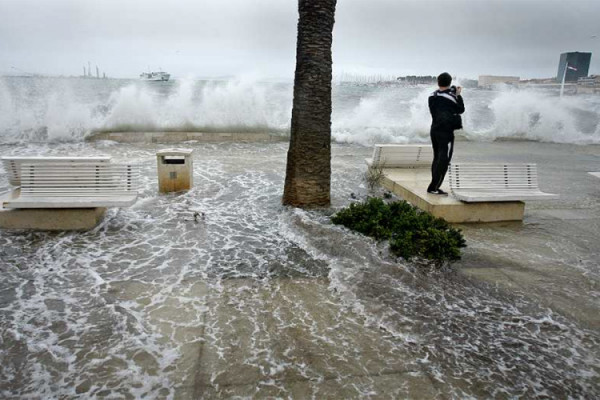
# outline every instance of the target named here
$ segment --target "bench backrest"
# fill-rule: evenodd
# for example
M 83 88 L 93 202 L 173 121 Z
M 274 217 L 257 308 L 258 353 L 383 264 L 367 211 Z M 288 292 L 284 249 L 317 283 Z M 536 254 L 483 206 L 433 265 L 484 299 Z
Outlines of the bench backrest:
M 108 156 L 92 157 L 30 157 L 6 156 L 1 158 L 5 171 L 7 172 L 10 184 L 14 186 L 21 186 L 21 178 L 20 173 L 22 164 L 25 163 L 33 164 L 40 163 L 47 165 L 51 163 L 63 163 L 67 162 L 74 163 L 109 163 L 112 158 Z
M 433 153 L 430 146 L 420 145 L 415 145 L 375 144 L 372 161 L 372 166 L 379 167 L 388 167 L 392 168 L 397 167 L 413 168 L 430 166 L 433 159 Z
M 504 192 L 508 190 L 520 191 L 539 190 L 536 164 L 513 164 L 509 163 L 501 164 L 477 163 L 452 163 L 449 169 L 449 176 L 450 186 L 452 190 L 496 190 Z
M 60 162 L 53 161 L 49 163 L 22 163 L 20 172 L 21 180 L 21 197 L 92 197 L 113 196 L 137 194 L 139 178 L 139 169 L 136 165 L 124 164 L 116 164 L 104 162 L 86 162 L 78 163 L 70 161 Z

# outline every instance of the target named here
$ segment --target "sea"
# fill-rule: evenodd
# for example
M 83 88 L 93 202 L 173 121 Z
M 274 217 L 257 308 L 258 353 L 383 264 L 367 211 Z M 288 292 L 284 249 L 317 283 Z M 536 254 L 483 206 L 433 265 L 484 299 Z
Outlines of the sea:
M 231 398 L 332 399 L 530 399 L 600 399 L 600 180 L 586 172 L 600 171 L 600 95 L 559 96 L 557 90 L 499 87 L 492 90 L 465 89 L 464 129 L 457 134 L 455 161 L 537 162 L 541 190 L 561 195 L 558 200 L 527 201 L 524 222 L 458 225 L 468 242 L 460 261 L 438 268 L 418 259 L 409 261 L 393 257 L 386 245 L 330 223 L 330 215 L 351 203 L 385 193 L 381 188 L 371 192 L 365 180 L 366 162 L 375 143 L 428 143 L 430 118 L 426 100 L 435 87 L 382 83 L 334 82 L 332 125 L 332 206 L 326 209 L 304 210 L 281 206 L 294 84 L 243 79 L 150 82 L 111 79 L 0 77 L 0 155 L 110 156 L 114 161 L 139 163 L 142 173 L 139 199 L 132 207 L 108 209 L 102 223 L 88 232 L 0 231 L 0 399 L 198 399 Z M 188 192 L 158 195 L 155 152 L 172 144 L 89 141 L 89 137 L 100 131 L 167 131 L 268 132 L 282 137 L 280 142 L 206 143 L 191 141 L 175 145 L 194 149 L 194 188 Z M 0 169 L 0 193 L 10 189 L 7 174 Z

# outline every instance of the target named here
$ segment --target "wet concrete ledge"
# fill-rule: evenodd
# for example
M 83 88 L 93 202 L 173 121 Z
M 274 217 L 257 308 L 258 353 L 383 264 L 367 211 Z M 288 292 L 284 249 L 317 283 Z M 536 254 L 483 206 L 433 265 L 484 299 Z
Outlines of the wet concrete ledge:
M 280 134 L 265 132 L 233 132 L 229 133 L 213 132 L 187 132 L 165 131 L 148 132 L 142 131 L 128 131 L 126 132 L 96 132 L 87 137 L 87 141 L 109 140 L 124 143 L 179 143 L 188 141 L 209 142 L 272 142 L 289 141 L 289 137 Z
M 83 231 L 90 230 L 97 226 L 103 218 L 106 208 L 99 208 L 69 209 L 12 209 L 0 208 L 0 229 L 15 230 L 58 231 Z
M 441 196 L 428 194 L 426 190 L 431 178 L 430 168 L 388 168 L 383 170 L 383 175 L 382 185 L 387 189 L 415 206 L 436 216 L 453 223 L 493 222 L 508 221 L 523 221 L 525 203 L 521 202 L 493 202 L 465 203 L 450 196 Z M 446 183 L 441 188 L 447 192 L 451 192 Z

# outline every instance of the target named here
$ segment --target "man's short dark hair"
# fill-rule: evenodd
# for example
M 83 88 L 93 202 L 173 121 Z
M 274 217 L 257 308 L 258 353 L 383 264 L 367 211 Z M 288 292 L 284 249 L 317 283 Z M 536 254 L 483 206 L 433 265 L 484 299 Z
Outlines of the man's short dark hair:
M 445 72 L 444 72 L 437 77 L 438 86 L 441 87 L 447 87 L 451 85 L 452 79 L 451 75 L 449 73 Z

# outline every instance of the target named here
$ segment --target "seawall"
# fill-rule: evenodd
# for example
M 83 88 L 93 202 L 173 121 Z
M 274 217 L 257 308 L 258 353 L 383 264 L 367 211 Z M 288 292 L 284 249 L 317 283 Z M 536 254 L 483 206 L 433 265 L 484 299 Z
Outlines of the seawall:
M 289 137 L 279 134 L 264 132 L 233 132 L 229 133 L 213 132 L 189 132 L 167 131 L 145 132 L 147 131 L 129 131 L 125 132 L 94 132 L 85 139 L 91 141 L 108 140 L 125 143 L 178 143 L 187 141 L 208 142 L 267 142 L 288 141 Z

